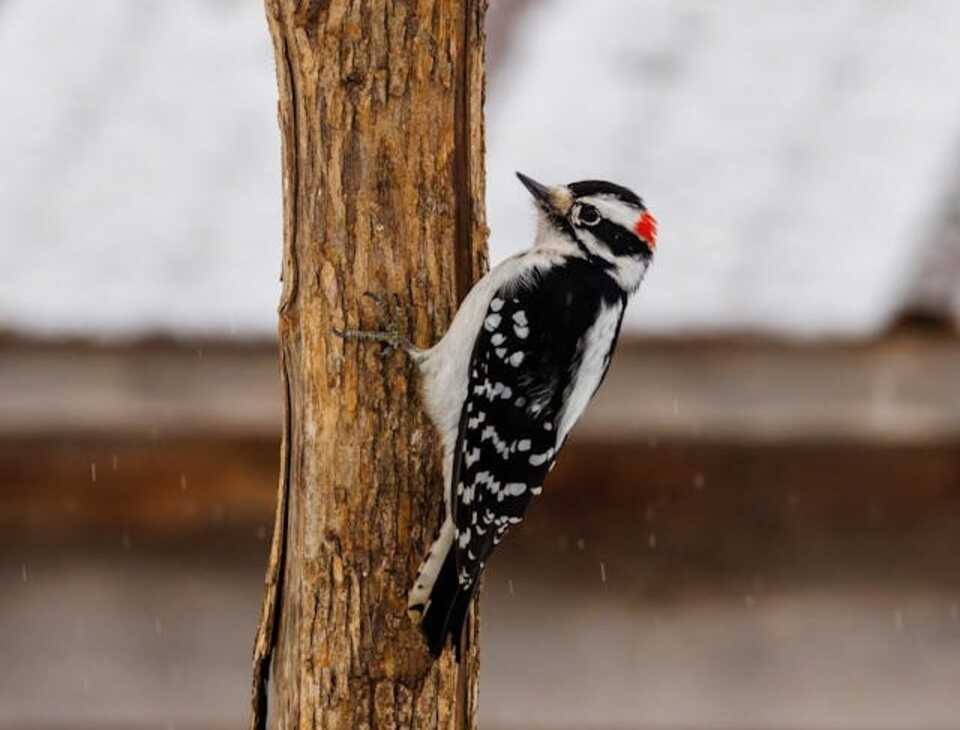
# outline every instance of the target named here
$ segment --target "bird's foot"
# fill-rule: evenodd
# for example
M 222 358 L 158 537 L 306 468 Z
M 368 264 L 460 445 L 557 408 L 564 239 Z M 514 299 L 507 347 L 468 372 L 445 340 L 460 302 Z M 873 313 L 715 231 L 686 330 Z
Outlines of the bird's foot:
M 382 353 L 385 358 L 398 348 L 408 352 L 412 352 L 415 348 L 408 338 L 403 334 L 396 322 L 395 309 L 385 297 L 371 292 L 365 292 L 364 296 L 368 297 L 376 303 L 381 310 L 387 326 L 381 330 L 339 330 L 333 328 L 333 333 L 345 340 L 368 341 L 381 343 L 384 347 Z

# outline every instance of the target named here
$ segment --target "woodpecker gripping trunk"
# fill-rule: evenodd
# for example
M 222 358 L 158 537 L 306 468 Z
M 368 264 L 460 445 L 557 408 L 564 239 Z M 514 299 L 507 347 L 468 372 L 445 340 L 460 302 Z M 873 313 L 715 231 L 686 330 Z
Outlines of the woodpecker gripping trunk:
M 255 645 L 251 728 L 266 728 L 268 694 L 271 726 L 277 728 L 476 728 L 478 657 L 476 620 L 469 619 L 460 665 L 449 650 L 434 661 L 420 632 L 406 614 L 406 600 L 418 566 L 444 515 L 441 448 L 423 410 L 414 365 L 398 352 L 384 359 L 376 345 L 342 341 L 331 330 L 381 326 L 381 311 L 363 292 L 387 295 L 406 334 L 422 347 L 434 343 L 447 327 L 462 296 L 486 268 L 482 129 L 484 0 L 267 0 L 266 10 L 276 58 L 283 165 L 284 235 L 279 333 L 284 422 L 278 504 L 262 614 Z

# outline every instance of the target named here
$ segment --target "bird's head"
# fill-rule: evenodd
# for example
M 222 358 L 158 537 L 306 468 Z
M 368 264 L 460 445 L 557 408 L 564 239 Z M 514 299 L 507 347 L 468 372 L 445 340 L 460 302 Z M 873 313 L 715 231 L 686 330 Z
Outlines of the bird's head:
M 638 269 L 645 270 L 656 248 L 657 222 L 639 197 L 629 189 L 606 181 L 588 180 L 553 186 L 544 185 L 520 173 L 516 174 L 533 196 L 540 215 L 542 227 L 546 227 L 548 233 L 556 233 L 572 239 L 584 254 L 606 267 L 628 271 Z

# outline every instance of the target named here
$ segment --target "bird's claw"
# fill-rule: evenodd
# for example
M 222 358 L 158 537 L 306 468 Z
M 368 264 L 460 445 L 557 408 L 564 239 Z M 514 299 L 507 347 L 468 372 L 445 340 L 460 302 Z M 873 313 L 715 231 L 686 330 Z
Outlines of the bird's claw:
M 394 350 L 401 349 L 407 350 L 412 349 L 412 344 L 402 333 L 397 325 L 392 306 L 387 298 L 373 292 L 368 291 L 363 294 L 376 303 L 382 311 L 383 316 L 387 321 L 387 327 L 382 330 L 340 330 L 332 327 L 332 333 L 344 340 L 373 341 L 383 345 L 381 356 L 385 358 L 389 357 Z

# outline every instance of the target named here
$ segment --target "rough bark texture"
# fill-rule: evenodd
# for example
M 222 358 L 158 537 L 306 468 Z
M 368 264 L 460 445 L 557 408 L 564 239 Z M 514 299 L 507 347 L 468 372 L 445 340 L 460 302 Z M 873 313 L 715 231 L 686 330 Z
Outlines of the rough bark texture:
M 453 316 L 458 302 L 486 266 L 483 170 L 483 22 L 486 0 L 310 0 L 267 0 L 267 14 L 276 55 L 283 154 L 284 240 L 280 343 L 285 415 L 279 495 L 265 599 L 255 647 L 252 728 L 266 727 L 267 682 L 272 670 L 270 725 L 277 728 L 475 728 L 478 664 L 476 620 L 469 626 L 467 659 L 458 667 L 449 651 L 435 664 L 405 611 L 406 593 L 443 513 L 440 444 L 422 409 L 413 367 L 401 353 L 383 359 L 377 346 L 343 343 L 331 328 L 378 328 L 384 319 L 364 291 L 379 292 L 397 303 L 398 325 L 421 347 L 436 342 Z

